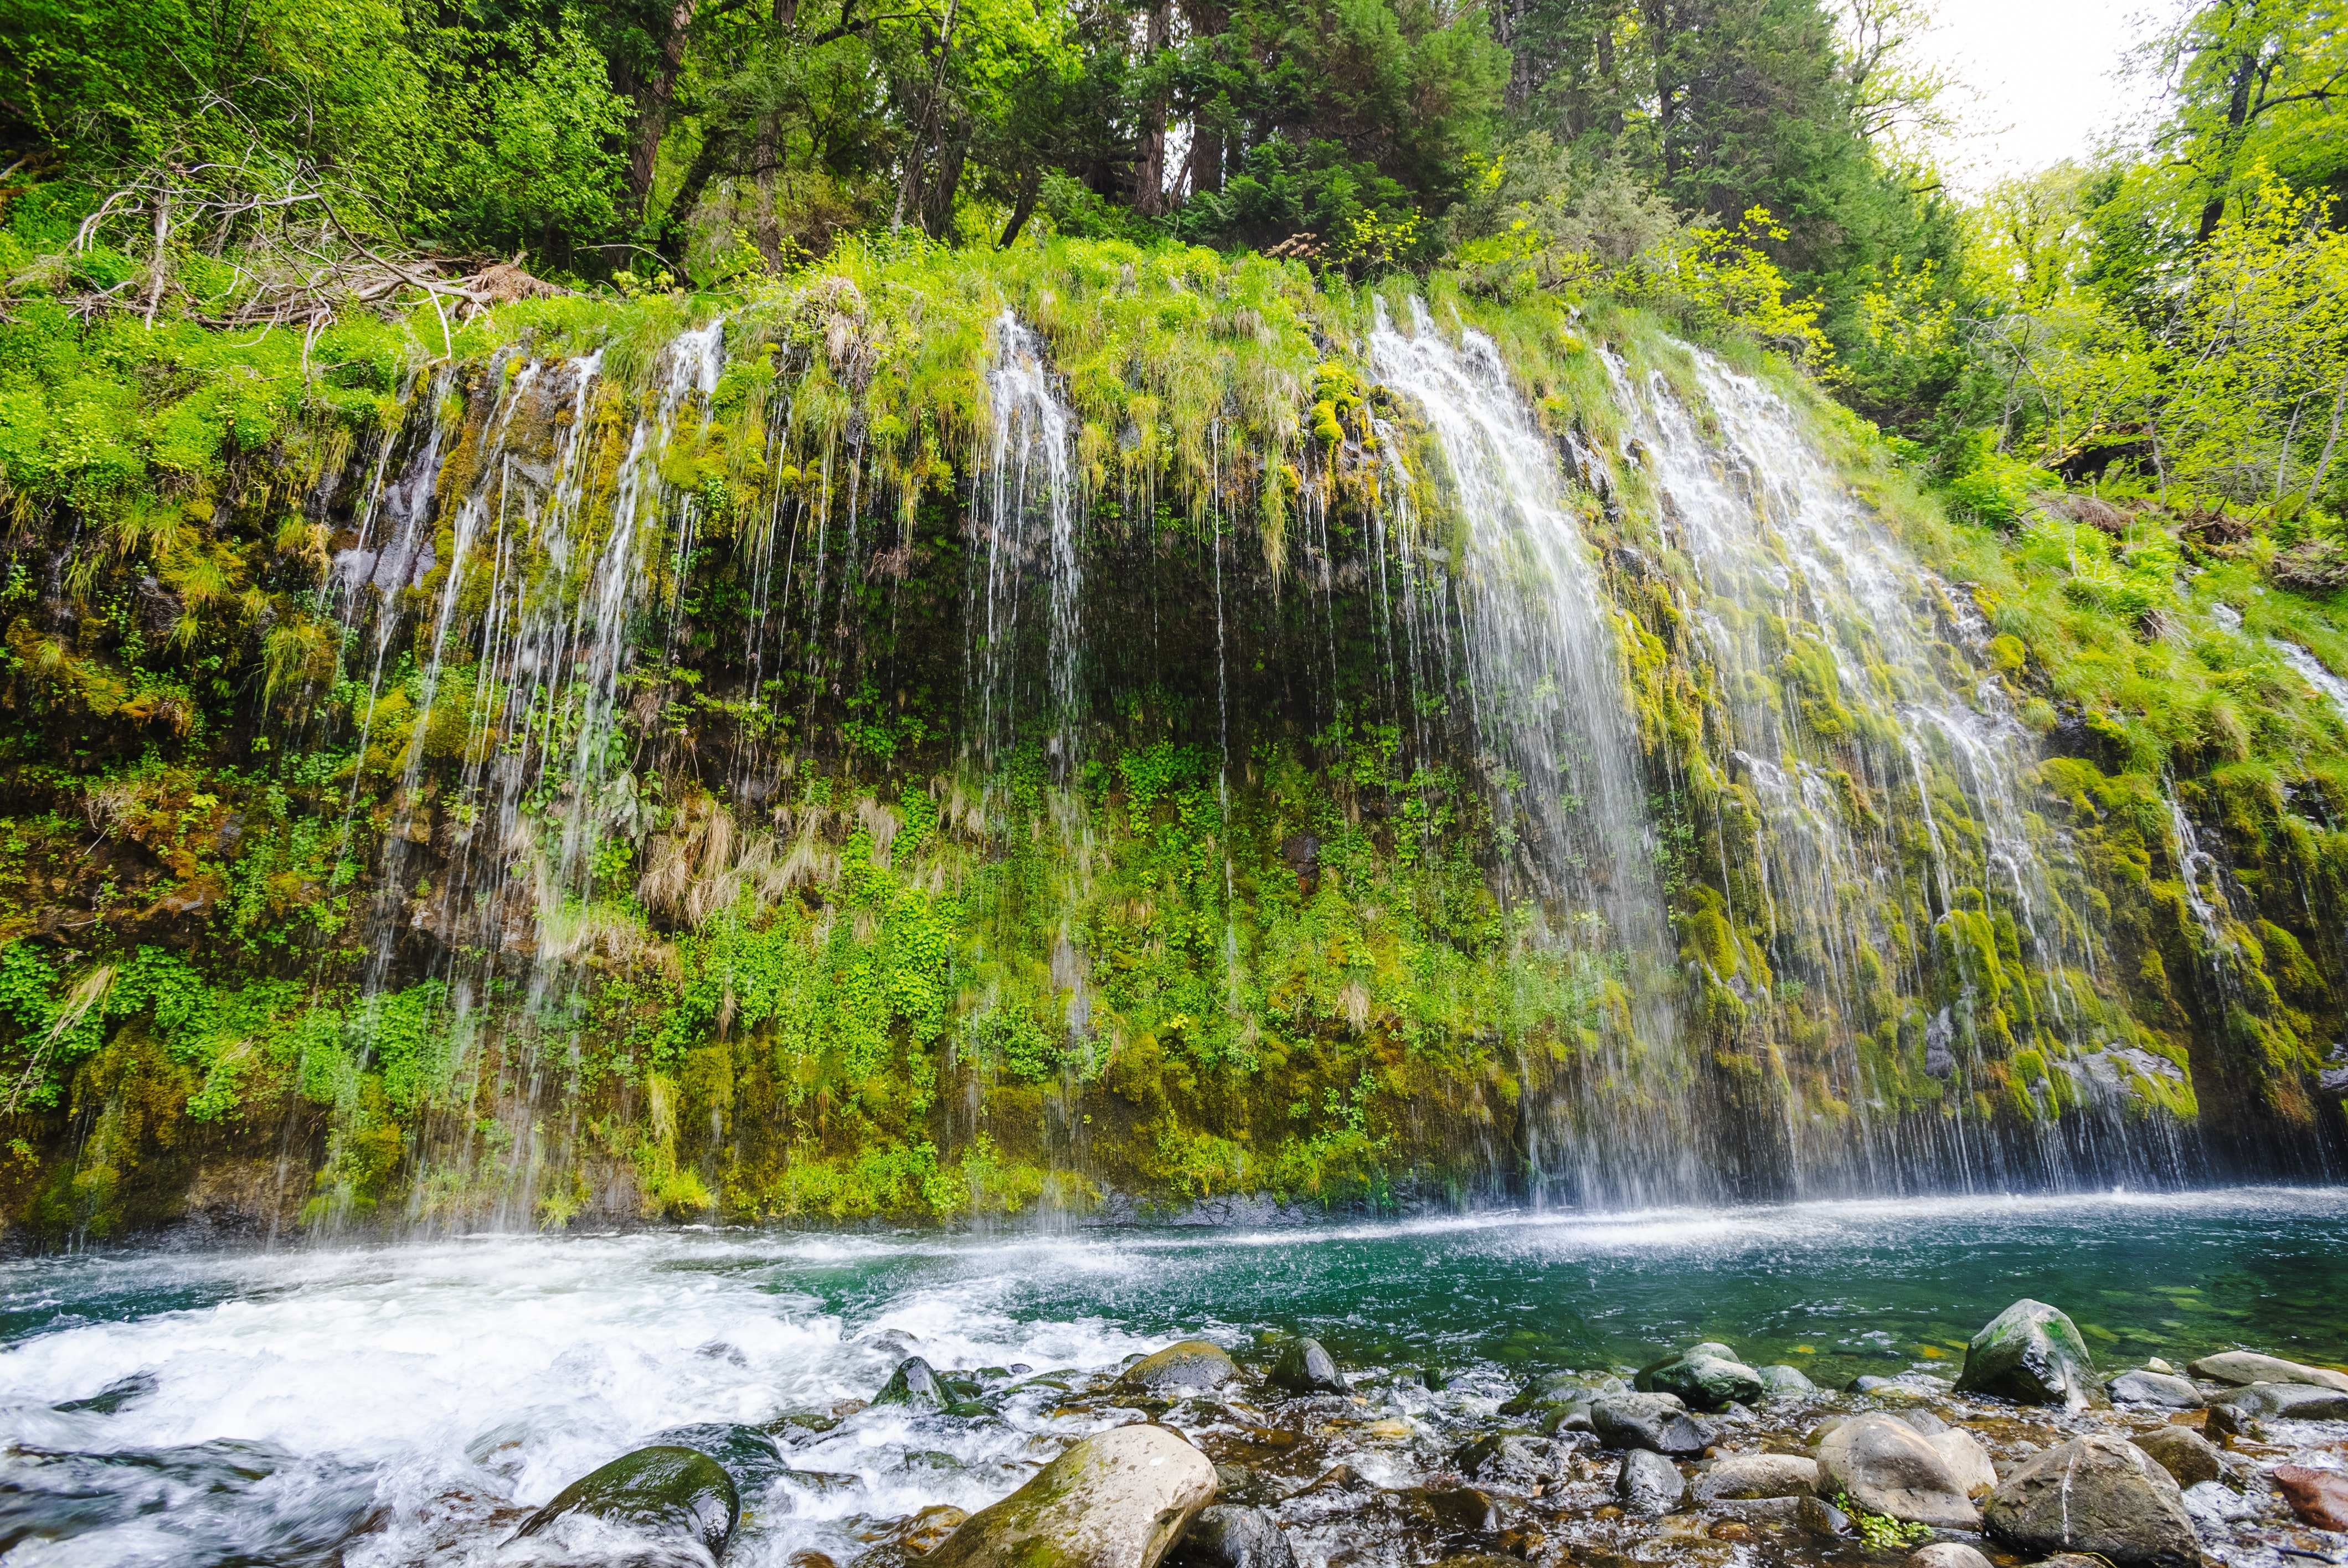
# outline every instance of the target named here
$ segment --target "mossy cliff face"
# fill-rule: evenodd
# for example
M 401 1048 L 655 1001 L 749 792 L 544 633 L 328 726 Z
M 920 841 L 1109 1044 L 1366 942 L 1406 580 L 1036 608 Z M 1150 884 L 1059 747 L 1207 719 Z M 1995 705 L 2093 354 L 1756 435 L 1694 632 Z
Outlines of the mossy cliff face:
M 1943 522 L 1865 429 L 1766 364 L 1732 369 L 1622 313 L 1479 309 L 1436 282 L 1416 333 L 1457 385 L 1406 395 L 1377 352 L 1413 302 L 1329 292 L 1271 261 L 1058 242 L 992 258 L 839 262 L 747 302 L 547 301 L 488 315 L 419 369 L 345 344 L 335 395 L 283 392 L 292 366 L 19 322 L 8 359 L 48 400 L 12 427 L 2 1018 L 12 1120 L 0 1194 L 20 1235 L 108 1235 L 181 1216 L 244 1228 L 726 1216 L 965 1215 L 1261 1192 L 1327 1202 L 1534 1194 L 1593 1202 L 2322 1171 L 2339 1148 L 2339 1107 L 2317 1085 L 2339 1020 L 2348 733 L 2276 642 L 2341 661 L 2330 613 L 2147 514 L 2117 540 L 2045 514 L 2009 537 Z M 77 385 L 119 405 L 104 452 L 81 438 Z M 1547 477 L 1478 488 L 1529 438 Z

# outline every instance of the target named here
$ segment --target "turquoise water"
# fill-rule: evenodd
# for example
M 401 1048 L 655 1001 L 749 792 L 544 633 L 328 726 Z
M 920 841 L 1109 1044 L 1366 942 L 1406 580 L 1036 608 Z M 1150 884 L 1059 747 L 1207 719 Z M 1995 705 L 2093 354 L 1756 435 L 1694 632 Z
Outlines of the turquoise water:
M 1217 1338 L 1247 1358 L 1262 1332 L 1315 1333 L 1396 1412 L 1439 1424 L 1507 1390 L 1525 1368 L 1630 1366 L 1698 1337 L 1726 1340 L 1753 1360 L 1802 1364 L 1818 1382 L 1961 1361 L 1964 1338 L 2017 1296 L 2036 1296 L 2072 1312 L 2107 1372 L 2156 1354 L 2177 1361 L 2237 1344 L 2317 1361 L 2348 1361 L 2348 1191 L 2267 1189 L 2211 1194 L 1881 1202 L 1600 1216 L 1498 1214 L 1446 1220 L 1252 1232 L 1138 1230 L 985 1236 L 745 1230 L 565 1237 L 492 1236 L 398 1248 L 70 1257 L 0 1266 L 0 1427 L 15 1448 L 0 1459 L 0 1547 L 15 1563 L 491 1562 L 521 1510 L 668 1425 L 708 1419 L 757 1422 L 870 1394 L 910 1348 L 942 1367 L 1100 1368 L 1189 1334 Z M 1100 1421 L 1041 1396 L 1004 1399 L 997 1419 L 939 1430 L 901 1413 L 867 1412 L 791 1459 L 795 1465 L 860 1477 L 858 1487 L 759 1521 L 727 1560 L 763 1568 L 806 1546 L 845 1552 L 870 1523 L 941 1501 L 973 1509 L 1008 1491 L 1058 1444 Z M 57 1411 L 129 1378 L 141 1378 L 115 1410 Z

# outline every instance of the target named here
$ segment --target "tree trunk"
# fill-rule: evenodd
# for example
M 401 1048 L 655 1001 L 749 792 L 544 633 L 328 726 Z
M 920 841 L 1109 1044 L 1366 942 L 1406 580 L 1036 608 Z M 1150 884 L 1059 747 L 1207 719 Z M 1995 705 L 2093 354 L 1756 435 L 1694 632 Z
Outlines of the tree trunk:
M 2240 55 L 2230 86 L 2226 130 L 2220 143 L 2220 165 L 2211 195 L 2204 207 L 2199 220 L 2197 243 L 2207 243 L 2221 220 L 2232 177 L 2235 151 L 2249 114 L 2250 95 L 2258 63 L 2255 52 Z
M 1160 89 L 1142 107 L 1135 179 L 1134 210 L 1144 215 L 1155 215 L 1165 210 L 1164 161 L 1168 111 L 1167 97 Z M 1144 59 L 1146 68 L 1166 47 L 1170 31 L 1172 0 L 1162 0 L 1150 11 Z
M 698 0 L 675 0 L 660 64 L 642 86 L 638 97 L 636 120 L 632 138 L 629 188 L 633 203 L 639 214 L 645 212 L 653 186 L 660 146 L 664 134 L 676 82 Z
M 998 248 L 1006 249 L 1014 242 L 1032 215 L 1037 202 L 1044 170 L 1041 162 L 1031 160 L 1022 174 L 1012 214 L 998 242 Z

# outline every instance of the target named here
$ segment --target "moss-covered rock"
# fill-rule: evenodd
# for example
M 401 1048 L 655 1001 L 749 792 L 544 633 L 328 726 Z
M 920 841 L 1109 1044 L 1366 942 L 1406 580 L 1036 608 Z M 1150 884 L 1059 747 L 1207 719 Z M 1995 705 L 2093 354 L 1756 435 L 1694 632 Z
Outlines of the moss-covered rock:
M 723 1553 L 738 1524 L 741 1510 L 736 1485 L 724 1465 L 695 1448 L 664 1444 L 628 1453 L 568 1485 L 518 1528 L 515 1540 L 538 1535 L 571 1515 L 586 1515 L 654 1539 L 693 1542 L 716 1556 Z
M 2048 1305 L 2026 1298 L 2012 1304 L 1969 1340 L 1965 1363 L 1955 1386 L 1961 1390 L 1988 1394 L 2032 1405 L 2060 1405 L 2074 1409 L 2102 1408 L 2109 1400 L 2077 1328 L 2064 1313 Z
M 1195 1447 L 1168 1428 L 1138 1424 L 1117 1429 L 1078 1442 L 1010 1496 L 974 1515 L 924 1561 L 935 1568 L 1153 1568 L 1215 1494 L 1215 1469 Z

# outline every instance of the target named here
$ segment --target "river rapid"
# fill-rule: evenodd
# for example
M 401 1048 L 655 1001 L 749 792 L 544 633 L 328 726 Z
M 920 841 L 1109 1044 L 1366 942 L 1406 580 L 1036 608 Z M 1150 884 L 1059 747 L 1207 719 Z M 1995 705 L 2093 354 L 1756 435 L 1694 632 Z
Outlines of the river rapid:
M 707 1420 L 768 1425 L 793 1469 L 833 1478 L 752 1499 L 726 1563 L 765 1568 L 812 1549 L 844 1563 L 928 1506 L 977 1509 L 1007 1493 L 1073 1439 L 1137 1417 L 1084 1378 L 1186 1337 L 1207 1337 L 1259 1368 L 1272 1336 L 1314 1334 L 1354 1375 L 1359 1397 L 1297 1421 L 1258 1397 L 1152 1413 L 1190 1430 L 1218 1460 L 1252 1464 L 1291 1491 L 1340 1462 L 1382 1487 L 1418 1484 L 1535 1369 L 1628 1369 L 1698 1338 L 1729 1342 L 1752 1364 L 1790 1362 L 1828 1389 L 1861 1374 L 1953 1377 L 1969 1337 L 2008 1302 L 2031 1295 L 2072 1314 L 2106 1376 L 2156 1356 L 2178 1362 L 2236 1345 L 2315 1362 L 2348 1358 L 2348 1191 L 2254 1189 L 2194 1194 L 1907 1200 L 1613 1214 L 1490 1213 L 1437 1220 L 1241 1229 L 1081 1228 L 978 1235 L 696 1229 L 604 1235 L 483 1235 L 404 1245 L 224 1253 L 132 1252 L 18 1260 L 0 1266 L 0 1562 L 19 1565 L 487 1563 L 511 1561 L 516 1523 L 571 1481 L 673 1425 Z M 908 1354 L 980 1375 L 993 1414 L 968 1419 L 857 1408 Z M 1336 1511 L 1282 1515 L 1304 1562 L 1424 1561 L 1426 1541 L 1407 1532 L 1375 1540 Z

